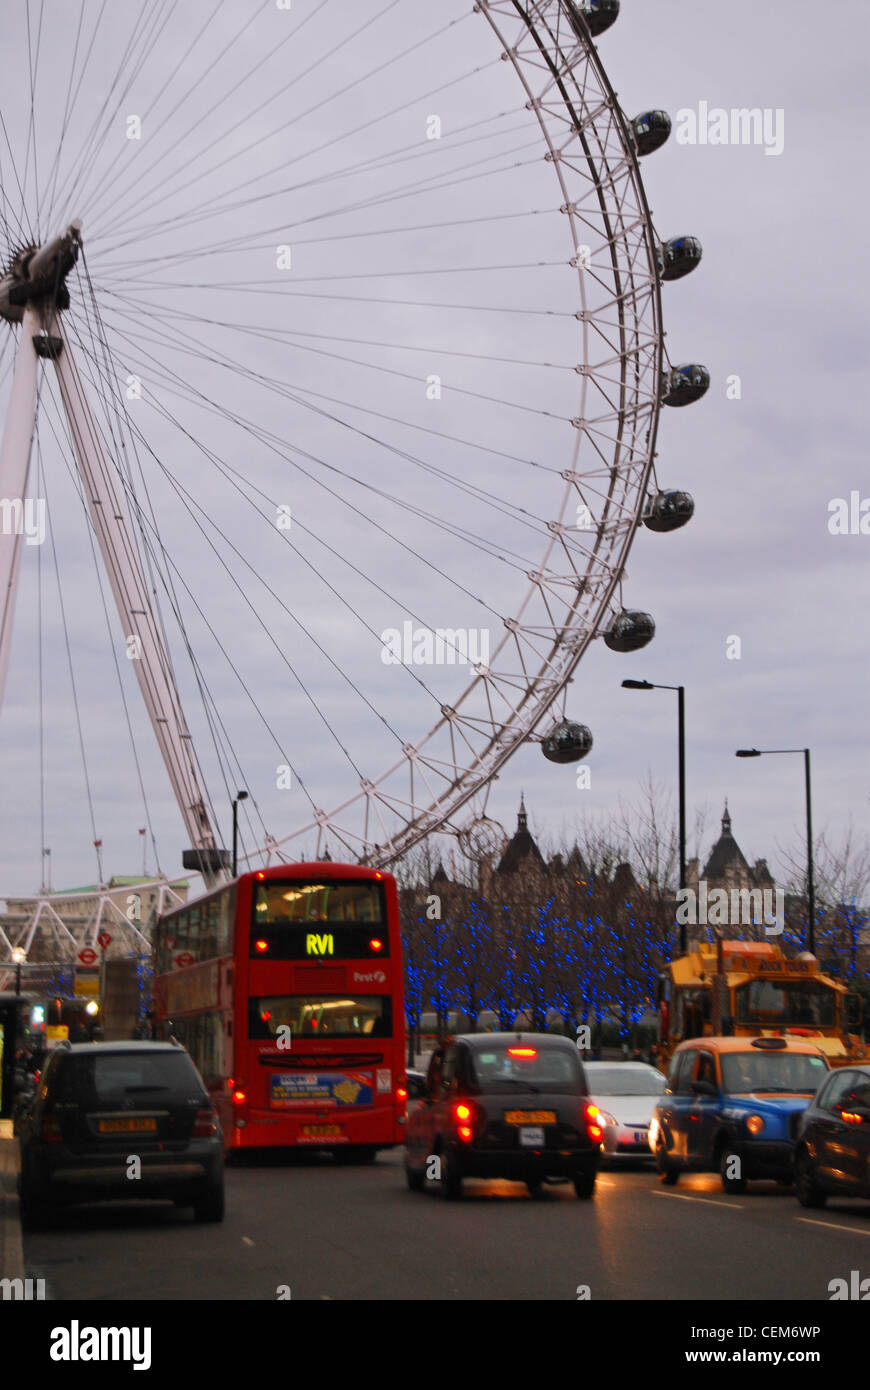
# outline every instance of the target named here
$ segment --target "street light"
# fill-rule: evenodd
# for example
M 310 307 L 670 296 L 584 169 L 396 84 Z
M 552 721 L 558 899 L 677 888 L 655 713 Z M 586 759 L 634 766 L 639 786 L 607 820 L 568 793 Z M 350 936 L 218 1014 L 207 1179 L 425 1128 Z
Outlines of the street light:
M 13 947 L 11 953 L 11 958 L 16 967 L 16 987 L 15 991 L 17 996 L 21 996 L 21 969 L 26 960 L 26 951 L 20 947 Z
M 815 900 L 812 819 L 811 774 L 810 748 L 802 749 L 775 749 L 771 750 L 745 749 L 736 750 L 735 756 L 742 758 L 752 758 L 772 754 L 803 754 L 804 760 L 807 839 L 807 893 L 809 921 L 806 948 L 811 954 L 815 955 Z
M 641 690 L 665 689 L 676 691 L 678 695 L 678 746 L 679 818 L 680 890 L 686 889 L 686 814 L 685 781 L 685 686 L 658 685 L 647 681 L 624 680 L 621 686 L 626 689 Z M 687 939 L 686 922 L 680 922 L 680 954 L 685 955 L 687 951 Z
M 233 819 L 232 844 L 232 876 L 234 880 L 237 875 L 237 851 L 238 829 L 238 803 L 248 798 L 248 792 L 240 789 L 232 803 Z

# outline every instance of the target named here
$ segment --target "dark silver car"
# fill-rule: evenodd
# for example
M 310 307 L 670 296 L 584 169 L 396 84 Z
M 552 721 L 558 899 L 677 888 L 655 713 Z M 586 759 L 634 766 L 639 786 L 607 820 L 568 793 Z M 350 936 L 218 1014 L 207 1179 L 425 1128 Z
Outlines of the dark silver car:
M 191 1206 L 198 1221 L 222 1221 L 224 1213 L 223 1140 L 219 1120 L 201 1078 L 185 1048 L 175 1042 L 134 1042 L 63 1044 L 50 1054 L 32 1103 L 19 1128 L 21 1163 L 19 1187 L 22 1224 L 30 1228 L 44 1224 L 54 1207 L 104 1200 L 170 1199 L 180 1206 Z

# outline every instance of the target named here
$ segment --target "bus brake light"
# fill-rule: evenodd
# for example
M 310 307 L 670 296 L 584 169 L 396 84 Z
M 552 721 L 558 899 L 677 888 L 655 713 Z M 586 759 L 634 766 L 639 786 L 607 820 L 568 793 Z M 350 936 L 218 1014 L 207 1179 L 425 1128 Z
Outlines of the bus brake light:
M 369 949 L 375 952 L 380 952 L 383 948 L 383 942 L 379 939 L 373 938 L 369 940 Z
M 232 1099 L 234 1104 L 239 1106 L 246 1103 L 246 1092 L 242 1089 L 236 1089 L 233 1093 Z
M 255 943 L 255 948 L 258 952 L 262 953 L 268 950 L 269 942 L 263 939 L 258 939 Z

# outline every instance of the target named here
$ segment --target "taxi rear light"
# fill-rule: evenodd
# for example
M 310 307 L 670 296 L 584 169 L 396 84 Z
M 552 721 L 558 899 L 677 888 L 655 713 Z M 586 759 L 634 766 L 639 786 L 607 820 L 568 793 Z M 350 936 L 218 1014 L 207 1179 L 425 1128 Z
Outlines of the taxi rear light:
M 55 1116 L 50 1114 L 44 1114 L 43 1117 L 40 1137 L 43 1142 L 61 1142 L 62 1136 L 59 1123 Z
M 589 1103 L 585 1109 L 585 1117 L 589 1136 L 595 1143 L 600 1143 L 604 1136 L 603 1121 L 602 1113 L 596 1105 Z
M 213 1137 L 217 1131 L 216 1117 L 214 1111 L 208 1108 L 204 1108 L 197 1111 L 195 1117 L 190 1137 L 197 1138 Z
M 453 1106 L 453 1115 L 457 1136 L 461 1142 L 470 1142 L 473 1138 L 476 1109 L 473 1105 L 460 1101 Z

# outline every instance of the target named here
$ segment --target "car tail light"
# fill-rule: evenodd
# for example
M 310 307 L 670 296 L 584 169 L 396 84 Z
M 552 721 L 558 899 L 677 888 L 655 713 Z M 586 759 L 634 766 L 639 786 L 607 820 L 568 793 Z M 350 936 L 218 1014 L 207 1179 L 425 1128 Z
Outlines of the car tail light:
M 840 1110 L 841 1117 L 846 1124 L 862 1124 L 862 1115 L 844 1110 Z
M 59 1123 L 55 1116 L 51 1114 L 44 1114 L 41 1129 L 41 1138 L 43 1142 L 61 1142 L 62 1136 Z
M 470 1142 L 473 1137 L 473 1123 L 475 1116 L 474 1108 L 467 1103 L 461 1102 L 454 1105 L 453 1112 L 457 1135 L 462 1142 Z
M 217 1131 L 216 1113 L 210 1109 L 204 1108 L 197 1111 L 195 1117 L 190 1137 L 197 1138 L 205 1138 L 214 1136 Z
M 604 1133 L 603 1124 L 603 1117 L 599 1109 L 596 1105 L 590 1103 L 586 1105 L 585 1112 L 585 1116 L 589 1137 L 596 1143 L 600 1143 L 603 1138 Z
M 232 1096 L 233 1103 L 238 1106 L 245 1105 L 247 1098 L 246 1093 L 244 1089 L 238 1088 L 233 1091 Z

